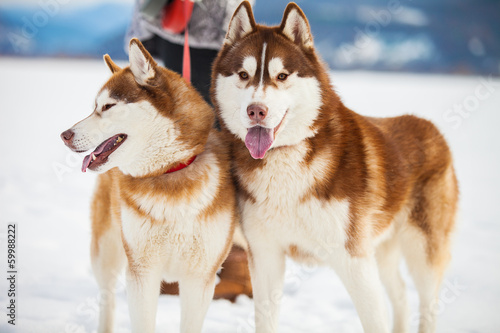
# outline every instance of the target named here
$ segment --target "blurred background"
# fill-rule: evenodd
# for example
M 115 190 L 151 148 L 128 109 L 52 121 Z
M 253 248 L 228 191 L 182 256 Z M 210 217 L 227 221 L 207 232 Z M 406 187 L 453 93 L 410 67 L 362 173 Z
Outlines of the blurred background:
M 335 0 L 296 0 L 309 19 L 315 38 L 315 43 L 323 58 L 332 69 L 341 70 L 361 69 L 366 70 L 424 72 L 462 74 L 491 74 L 496 76 L 500 75 L 500 1 L 494 0 Z M 123 49 L 125 32 L 131 19 L 133 0 L 118 1 L 46 0 L 3 0 L 0 4 L 0 54 L 12 56 L 51 57 L 92 57 L 101 58 L 105 52 L 117 59 L 126 59 Z M 255 16 L 258 22 L 273 24 L 280 22 L 283 9 L 289 1 L 283 0 L 264 1 L 257 0 L 255 6 Z

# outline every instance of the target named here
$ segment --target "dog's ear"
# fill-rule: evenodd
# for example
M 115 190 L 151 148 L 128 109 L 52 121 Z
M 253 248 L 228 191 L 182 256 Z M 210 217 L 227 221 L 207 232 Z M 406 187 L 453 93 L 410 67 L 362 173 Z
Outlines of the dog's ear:
M 308 21 L 305 15 L 298 5 L 292 2 L 288 4 L 284 12 L 283 18 L 280 27 L 280 31 L 287 37 L 295 43 L 300 46 L 308 49 L 313 47 L 313 39 Z
M 247 1 L 243 1 L 238 7 L 234 13 L 229 24 L 228 30 L 224 41 L 224 45 L 230 45 L 252 32 L 255 30 L 256 24 L 253 14 L 251 4 Z
M 110 69 L 111 73 L 113 73 L 117 72 L 121 70 L 121 68 L 112 61 L 111 57 L 107 54 L 105 54 L 103 58 L 105 62 L 109 69 Z
M 157 64 L 149 53 L 142 44 L 136 37 L 130 40 L 129 53 L 130 68 L 132 72 L 137 83 L 141 85 L 148 85 L 148 81 L 154 79 L 156 72 Z

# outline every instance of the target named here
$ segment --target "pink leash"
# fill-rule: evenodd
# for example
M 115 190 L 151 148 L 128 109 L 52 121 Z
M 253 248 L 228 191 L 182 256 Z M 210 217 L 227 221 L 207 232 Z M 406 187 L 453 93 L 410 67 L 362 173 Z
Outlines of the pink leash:
M 188 21 L 188 1 L 191 1 L 189 0 L 184 0 L 184 15 L 186 23 L 184 43 L 183 58 L 183 67 L 182 74 L 184 79 L 189 83 L 191 80 L 191 73 L 190 52 L 189 46 Z

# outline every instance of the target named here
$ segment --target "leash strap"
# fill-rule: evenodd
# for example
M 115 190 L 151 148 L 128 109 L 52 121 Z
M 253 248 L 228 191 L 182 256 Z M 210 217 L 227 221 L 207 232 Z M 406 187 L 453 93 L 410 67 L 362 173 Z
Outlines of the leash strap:
M 190 51 L 189 47 L 188 18 L 188 1 L 192 1 L 190 0 L 183 0 L 184 2 L 184 15 L 186 23 L 186 27 L 184 33 L 185 37 L 184 39 L 183 62 L 183 67 L 182 74 L 184 79 L 189 83 L 191 80 L 191 70 Z

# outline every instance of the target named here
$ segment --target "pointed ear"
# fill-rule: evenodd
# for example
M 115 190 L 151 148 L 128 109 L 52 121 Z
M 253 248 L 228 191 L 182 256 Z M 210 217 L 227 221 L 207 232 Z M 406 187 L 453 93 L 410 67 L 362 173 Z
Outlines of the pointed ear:
M 114 73 L 120 71 L 121 69 L 119 66 L 114 63 L 108 54 L 105 54 L 103 58 L 105 62 L 109 69 L 110 69 L 111 73 Z
M 148 85 L 148 81 L 155 77 L 157 64 L 149 53 L 138 39 L 134 38 L 130 40 L 129 53 L 130 68 L 135 78 L 136 82 L 142 85 Z
M 253 14 L 251 4 L 247 1 L 243 1 L 238 7 L 234 13 L 229 24 L 228 30 L 224 41 L 224 45 L 230 45 L 252 32 L 255 30 L 256 24 Z
M 307 48 L 313 48 L 313 38 L 311 33 L 309 24 L 305 15 L 298 5 L 292 2 L 288 4 L 285 10 L 283 18 L 280 27 L 280 31 L 287 37 L 299 46 Z

